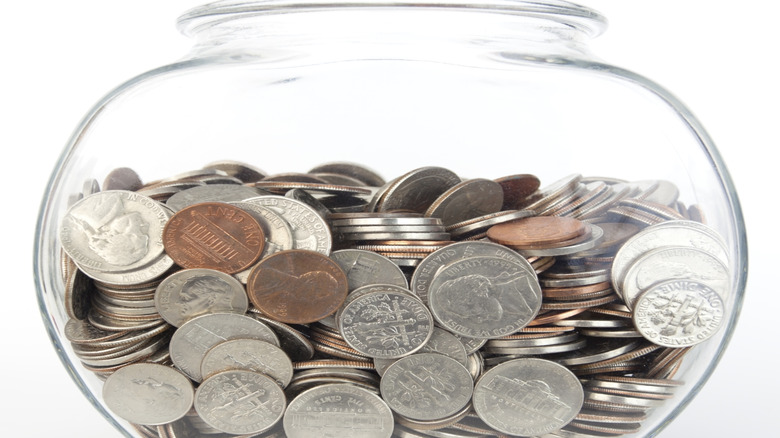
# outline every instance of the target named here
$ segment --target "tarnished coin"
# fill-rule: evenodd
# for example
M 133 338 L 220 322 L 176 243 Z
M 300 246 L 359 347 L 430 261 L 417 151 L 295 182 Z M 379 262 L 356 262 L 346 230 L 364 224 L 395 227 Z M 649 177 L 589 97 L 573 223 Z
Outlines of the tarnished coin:
M 268 173 L 254 166 L 243 162 L 228 160 L 222 160 L 209 163 L 203 167 L 206 169 L 212 169 L 219 170 L 226 173 L 228 175 L 237 178 L 245 183 L 249 183 L 263 179 Z
M 193 205 L 178 211 L 168 222 L 163 232 L 163 237 L 166 253 L 180 266 L 187 268 L 206 268 L 218 270 L 230 274 L 237 273 L 251 266 L 262 254 L 265 243 L 265 236 L 259 223 L 250 214 L 239 208 L 226 203 L 216 202 L 208 202 Z
M 246 313 L 248 306 L 248 300 L 243 285 L 237 280 L 231 276 L 222 272 L 210 269 L 197 268 L 182 270 L 174 273 L 165 278 L 156 289 L 154 301 L 155 306 L 160 315 L 171 325 L 178 327 L 188 320 L 209 313 L 233 313 L 242 314 Z
M 495 182 L 499 183 L 502 188 L 504 195 L 502 210 L 516 209 L 520 205 L 539 188 L 541 183 L 537 176 L 530 174 L 517 174 L 496 179 Z
M 176 370 L 167 366 L 149 363 L 137 363 L 125 366 L 110 375 L 105 381 L 102 392 L 103 399 L 110 410 L 120 417 L 132 423 L 148 425 L 156 425 L 170 423 L 183 417 L 193 406 L 194 390 L 191 381 L 185 376 Z
M 418 351 L 431 337 L 433 330 L 433 318 L 424 304 L 414 297 L 397 291 L 392 288 L 373 291 L 350 301 L 339 313 L 337 323 L 344 340 L 354 349 L 367 356 L 378 358 L 394 359 Z
M 359 180 L 366 186 L 379 187 L 385 184 L 384 180 L 377 172 L 357 163 L 341 162 L 335 162 L 331 163 L 324 163 L 313 168 L 307 173 L 329 173 L 343 175 Z
M 434 217 L 441 218 L 443 225 L 448 226 L 469 219 L 500 211 L 503 201 L 503 190 L 497 182 L 482 178 L 474 178 L 459 183 L 449 189 L 439 196 L 428 208 L 423 215 L 427 217 Z
M 230 370 L 213 375 L 200 384 L 195 393 L 194 407 L 201 419 L 210 426 L 222 432 L 236 435 L 261 433 L 270 429 L 281 419 L 285 409 L 286 399 L 283 391 L 271 378 L 255 372 L 240 370 Z
M 301 393 L 290 402 L 284 415 L 284 430 L 289 438 L 317 438 L 330 436 L 342 438 L 390 438 L 393 432 L 393 415 L 386 402 L 378 396 L 363 388 L 349 384 L 328 384 L 315 387 Z
M 576 238 L 584 234 L 587 229 L 584 223 L 574 218 L 546 216 L 535 216 L 495 225 L 488 230 L 487 235 L 494 242 L 512 247 L 521 248 L 528 246 L 539 246 L 543 245 L 556 246 L 560 243 Z
M 254 339 L 234 339 L 222 342 L 211 348 L 204 356 L 201 365 L 201 375 L 206 379 L 210 376 L 219 372 L 230 370 L 247 370 L 264 374 L 274 379 L 279 386 L 283 388 L 288 385 L 293 375 L 292 362 L 285 352 L 278 347 L 267 342 Z
M 403 271 L 388 258 L 371 251 L 352 249 L 346 249 L 332 252 L 330 257 L 337 262 L 346 274 L 350 291 L 369 284 L 393 284 L 401 287 L 408 288 L 408 282 Z
M 176 367 L 197 382 L 202 381 L 201 366 L 204 355 L 213 347 L 223 341 L 242 338 L 247 339 L 257 339 L 278 346 L 279 342 L 277 336 L 268 326 L 257 320 L 248 316 L 228 313 L 219 313 L 200 316 L 186 322 L 173 333 L 169 347 L 172 361 Z
M 90 278 L 79 269 L 75 269 L 69 275 L 66 280 L 64 299 L 65 305 L 65 309 L 69 317 L 73 319 L 83 320 L 87 318 L 91 301 L 95 289 L 92 278 Z
M 455 360 L 444 355 L 431 353 L 418 353 L 400 359 L 388 367 L 381 379 L 380 390 L 383 398 L 393 411 L 408 419 L 424 421 L 443 419 L 456 413 L 468 405 L 471 399 L 473 388 L 473 380 L 469 371 Z
M 433 202 L 450 188 L 462 181 L 453 171 L 440 167 L 430 166 L 413 170 L 397 178 L 391 182 L 384 192 L 376 207 L 376 211 L 382 212 L 403 211 L 409 211 L 424 213 Z
M 264 259 L 253 268 L 247 281 L 247 290 L 251 303 L 264 314 L 282 322 L 299 324 L 317 321 L 335 312 L 343 304 L 348 292 L 348 284 L 346 274 L 335 261 L 326 256 L 316 252 L 305 250 L 290 250 L 277 253 Z
M 106 175 L 102 186 L 104 191 L 119 190 L 124 190 L 133 192 L 138 190 L 144 185 L 139 175 L 132 169 L 125 167 L 121 167 L 113 170 Z
M 300 201 L 280 196 L 269 195 L 248 199 L 244 201 L 267 207 L 281 216 L 292 227 L 294 240 L 293 249 L 302 249 L 314 251 L 328 256 L 331 252 L 332 242 L 331 233 L 327 223 L 313 208 Z
M 723 302 L 718 292 L 704 283 L 698 281 L 677 279 L 657 284 L 642 293 L 635 302 L 633 320 L 637 329 L 645 338 L 658 345 L 677 348 L 691 346 L 704 341 L 716 333 L 722 325 L 724 318 Z
M 497 257 L 486 257 L 482 256 L 459 260 L 444 266 L 431 283 L 428 299 L 428 303 L 432 313 L 439 324 L 454 333 L 473 338 L 495 338 L 512 333 L 526 326 L 537 314 L 541 308 L 542 296 L 541 289 L 535 276 L 519 265 Z
M 234 184 L 207 184 L 209 185 L 198 186 L 177 192 L 167 199 L 166 205 L 175 211 L 178 211 L 182 209 L 198 203 L 209 202 L 223 202 L 227 203 L 241 201 L 267 193 L 247 186 Z
M 653 285 L 668 280 L 689 280 L 706 284 L 717 291 L 718 295 L 727 298 L 730 287 L 730 280 L 728 267 L 710 253 L 692 247 L 662 247 L 650 251 L 636 260 L 627 270 L 620 286 L 623 300 L 628 307 L 633 308 L 635 300 L 644 291 Z
M 524 358 L 508 361 L 496 366 L 482 375 L 475 385 L 473 400 L 474 409 L 479 417 L 487 424 L 500 432 L 512 435 L 527 436 L 538 436 L 558 430 L 573 420 L 583 405 L 584 393 L 581 383 L 573 373 L 563 366 L 546 360 L 533 358 Z
M 128 191 L 116 190 L 95 193 L 84 198 L 69 208 L 62 220 L 60 228 L 60 237 L 63 248 L 76 264 L 91 271 L 115 273 L 132 271 L 152 263 L 163 255 L 163 230 L 167 223 L 169 216 L 163 207 L 156 201 L 143 195 Z

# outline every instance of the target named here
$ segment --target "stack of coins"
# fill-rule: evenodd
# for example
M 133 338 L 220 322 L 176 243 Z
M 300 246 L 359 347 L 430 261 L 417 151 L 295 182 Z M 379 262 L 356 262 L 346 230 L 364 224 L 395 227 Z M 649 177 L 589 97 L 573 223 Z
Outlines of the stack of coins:
M 669 181 L 626 181 L 570 175 L 543 187 L 534 175 L 463 179 L 450 170 L 434 166 L 418 168 L 387 181 L 371 170 L 351 163 L 327 163 L 303 173 L 270 174 L 238 161 L 221 161 L 146 184 L 127 167 L 112 171 L 101 185 L 90 179 L 62 219 L 60 230 L 65 309 L 70 319 L 64 330 L 73 351 L 86 368 L 106 380 L 103 397 L 113 413 L 132 424 L 141 436 L 165 438 L 184 436 L 444 436 L 615 436 L 638 431 L 651 410 L 665 404 L 683 382 L 674 379 L 687 352 L 719 331 L 730 289 L 730 263 L 724 239 L 704 224 L 700 207 L 682 204 L 677 188 Z M 151 404 L 167 408 L 152 410 L 142 408 Z

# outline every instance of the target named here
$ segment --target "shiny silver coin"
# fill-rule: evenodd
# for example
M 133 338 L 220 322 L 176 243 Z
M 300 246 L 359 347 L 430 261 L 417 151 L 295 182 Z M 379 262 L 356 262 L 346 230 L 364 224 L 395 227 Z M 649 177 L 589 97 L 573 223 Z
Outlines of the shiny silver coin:
M 686 280 L 672 280 L 655 285 L 641 294 L 635 303 L 633 320 L 637 329 L 645 338 L 658 345 L 676 348 L 686 347 L 698 344 L 710 338 L 720 329 L 724 321 L 724 303 L 716 290 L 701 282 Z
M 383 178 L 375 171 L 359 164 L 346 162 L 334 162 L 321 164 L 310 169 L 308 173 L 329 173 L 347 176 L 359 180 L 366 186 L 379 187 L 386 183 Z
M 431 353 L 420 353 L 401 358 L 387 369 L 381 379 L 380 390 L 383 398 L 394 412 L 407 418 L 422 421 L 439 420 L 450 416 L 462 410 L 470 402 L 473 388 L 473 381 L 470 373 L 464 366 L 453 359 L 443 355 Z
M 293 373 L 292 362 L 285 352 L 278 347 L 263 341 L 252 339 L 234 339 L 219 343 L 213 347 L 204 355 L 201 365 L 201 375 L 205 378 L 222 371 L 233 370 L 244 370 L 257 372 L 268 376 L 275 380 L 278 385 L 283 388 L 287 386 L 292 378 Z
M 193 386 L 188 378 L 173 368 L 157 364 L 143 363 L 138 363 L 125 366 L 110 375 L 103 385 L 102 395 L 107 407 L 118 416 L 132 423 L 148 425 L 159 425 L 173 422 L 183 417 L 193 406 L 194 392 Z
M 362 286 L 373 284 L 393 284 L 404 288 L 408 288 L 408 282 L 403 271 L 388 258 L 371 251 L 367 251 L 354 249 L 345 249 L 332 252 L 330 256 L 344 271 L 347 276 L 349 290 L 352 291 Z
M 166 205 L 176 212 L 191 205 L 203 202 L 227 202 L 225 203 L 240 201 L 268 193 L 244 185 L 228 184 L 209 184 L 202 186 L 198 186 L 177 192 L 167 199 Z
M 248 308 L 248 300 L 246 292 L 242 284 L 232 276 L 212 269 L 197 268 L 181 270 L 170 275 L 164 279 L 156 289 L 154 302 L 157 310 L 165 321 L 176 327 L 195 317 L 211 313 L 230 313 L 245 314 Z
M 500 432 L 512 435 L 529 436 L 537 436 L 557 430 L 569 423 L 577 414 L 583 405 L 584 391 L 578 378 L 565 367 L 547 360 L 532 358 L 514 360 L 497 365 L 482 375 L 475 385 L 473 401 L 474 409 L 479 417 L 488 425 Z
M 539 257 L 562 256 L 567 256 L 574 255 L 580 252 L 592 249 L 598 245 L 603 237 L 604 233 L 603 229 L 593 224 L 586 225 L 590 228 L 590 237 L 586 240 L 575 244 L 564 246 L 551 248 L 537 249 L 517 249 L 518 253 L 526 257 Z
M 257 320 L 248 316 L 228 313 L 219 313 L 200 316 L 186 322 L 173 333 L 169 347 L 172 360 L 176 367 L 197 382 L 202 381 L 201 363 L 207 351 L 221 342 L 232 339 L 244 338 L 261 340 L 279 346 L 278 338 L 268 326 Z
M 281 419 L 285 409 L 286 401 L 284 393 L 274 380 L 262 374 L 240 370 L 232 370 L 215 374 L 201 383 L 195 393 L 194 407 L 201 419 L 213 428 L 222 432 L 236 435 L 261 433 L 270 429 Z
M 315 352 L 314 348 L 308 338 L 299 331 L 289 325 L 271 319 L 256 313 L 249 313 L 250 316 L 264 323 L 275 332 L 279 340 L 280 348 L 285 351 L 293 362 L 297 362 L 309 360 L 314 356 Z
M 332 239 L 329 227 L 325 220 L 314 209 L 299 201 L 281 196 L 270 195 L 247 199 L 242 201 L 268 207 L 282 217 L 293 229 L 294 249 L 304 249 L 314 251 L 324 255 L 330 255 Z
M 284 415 L 284 430 L 289 438 L 319 438 L 325 436 L 349 438 L 390 438 L 393 432 L 393 415 L 386 402 L 374 393 L 351 384 L 329 384 L 315 387 L 300 394 L 291 401 Z
M 443 267 L 431 281 L 428 304 L 435 319 L 441 326 L 454 333 L 473 338 L 495 338 L 516 332 L 532 321 L 541 308 L 542 296 L 541 289 L 535 276 L 519 265 L 497 257 L 472 257 L 453 262 Z
M 431 353 L 442 354 L 454 359 L 466 367 L 470 366 L 465 347 L 461 341 L 448 331 L 434 326 L 433 334 L 426 344 L 417 353 Z M 374 364 L 379 375 L 383 375 L 387 368 L 394 363 L 397 359 L 374 359 Z

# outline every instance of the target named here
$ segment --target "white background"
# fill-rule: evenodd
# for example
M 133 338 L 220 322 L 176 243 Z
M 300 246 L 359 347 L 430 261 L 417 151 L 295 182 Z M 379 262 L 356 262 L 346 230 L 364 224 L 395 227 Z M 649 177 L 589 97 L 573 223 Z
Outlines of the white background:
M 90 0 L 55 1 L 13 1 L 4 6 L 0 38 L 3 59 L 0 74 L 0 144 L 4 148 L 2 192 L 3 267 L 2 316 L 2 375 L 3 436 L 113 437 L 119 435 L 89 404 L 67 375 L 45 333 L 37 308 L 32 275 L 32 248 L 34 224 L 42 192 L 58 154 L 85 112 L 106 92 L 129 77 L 183 56 L 190 43 L 176 32 L 174 21 L 180 13 L 201 2 L 194 0 L 135 0 L 127 3 Z M 611 25 L 605 34 L 592 42 L 594 50 L 601 58 L 646 75 L 675 93 L 698 116 L 713 137 L 732 174 L 744 208 L 750 245 L 750 270 L 747 295 L 738 328 L 722 362 L 704 389 L 683 414 L 660 435 L 664 437 L 697 437 L 776 436 L 779 383 L 777 372 L 777 315 L 780 301 L 775 279 L 777 236 L 777 157 L 780 91 L 777 84 L 780 73 L 776 64 L 780 7 L 777 2 L 750 0 L 731 2 L 696 0 L 582 0 L 608 17 Z

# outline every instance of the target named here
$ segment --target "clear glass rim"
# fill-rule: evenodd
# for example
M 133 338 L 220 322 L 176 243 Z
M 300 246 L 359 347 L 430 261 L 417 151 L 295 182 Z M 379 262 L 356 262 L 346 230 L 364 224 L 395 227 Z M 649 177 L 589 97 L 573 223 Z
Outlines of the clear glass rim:
M 432 9 L 473 11 L 541 18 L 559 22 L 583 32 L 592 38 L 604 32 L 607 25 L 607 19 L 596 10 L 563 0 L 530 1 L 526 0 L 424 0 L 420 1 L 396 0 L 223 0 L 196 7 L 184 13 L 178 18 L 177 27 L 183 34 L 190 36 L 196 33 L 202 27 L 214 22 L 223 21 L 227 18 L 240 18 L 250 16 L 326 10 L 361 9 L 365 10 L 376 9 L 428 10 Z

